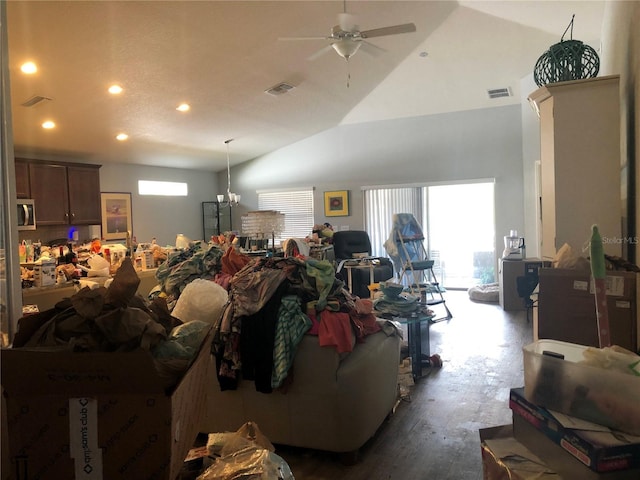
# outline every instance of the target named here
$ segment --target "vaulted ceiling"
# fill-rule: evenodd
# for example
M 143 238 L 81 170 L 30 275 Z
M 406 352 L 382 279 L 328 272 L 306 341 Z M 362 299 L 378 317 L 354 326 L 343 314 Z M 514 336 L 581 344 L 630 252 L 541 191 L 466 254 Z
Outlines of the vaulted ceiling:
M 14 144 L 19 155 L 75 157 L 98 163 L 121 162 L 218 171 L 226 167 L 226 140 L 235 139 L 230 145 L 231 163 L 240 163 L 344 123 L 363 122 L 493 107 L 520 103 L 519 81 L 531 73 L 538 57 L 561 37 L 575 13 L 574 27 L 564 37 L 582 40 L 598 50 L 604 11 L 603 1 L 346 1 L 88 1 L 15 1 L 7 2 L 10 72 Z M 379 49 L 361 49 L 347 62 L 332 49 L 315 56 L 329 41 L 324 39 L 286 41 L 285 37 L 328 36 L 344 9 L 356 17 L 360 31 L 413 22 L 417 31 L 369 39 Z M 271 95 L 264 91 L 283 82 L 295 87 L 282 95 Z M 509 88 L 511 96 L 490 100 L 488 89 Z M 37 63 L 37 73 L 24 75 L 19 66 L 28 59 Z M 125 88 L 119 96 L 110 95 L 106 89 L 115 82 Z M 44 130 L 41 125 L 47 118 L 56 122 L 55 129 Z M 175 109 L 182 101 L 191 104 L 187 113 Z M 130 136 L 122 143 L 114 139 L 122 131 Z M 31 106 L 23 106 L 36 96 L 44 98 Z

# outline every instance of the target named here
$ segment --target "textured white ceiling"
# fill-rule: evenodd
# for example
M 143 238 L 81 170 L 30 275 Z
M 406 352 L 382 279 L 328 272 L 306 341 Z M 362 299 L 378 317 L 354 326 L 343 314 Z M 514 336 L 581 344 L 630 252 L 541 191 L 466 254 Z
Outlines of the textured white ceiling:
M 345 4 L 363 30 L 410 22 L 416 23 L 417 32 L 370 40 L 387 51 L 374 57 L 361 50 L 347 63 L 332 50 L 311 62 L 307 58 L 327 44 L 323 40 L 283 41 L 281 37 L 328 35 L 344 5 L 342 1 L 182 1 L 111 1 L 59 2 L 12 1 L 7 3 L 14 140 L 17 152 L 32 155 L 54 154 L 84 158 L 98 163 L 123 162 L 218 171 L 226 167 L 225 139 L 234 138 L 230 150 L 233 164 L 258 156 L 342 123 L 361 122 L 490 107 L 520 102 L 519 80 L 531 73 L 538 57 L 552 44 L 557 43 L 575 13 L 573 36 L 598 49 L 604 10 L 603 1 L 350 1 Z M 29 58 L 41 66 L 37 75 L 28 78 L 19 72 L 19 65 Z M 297 88 L 276 98 L 263 90 L 284 81 Z M 509 87 L 515 96 L 490 101 L 486 89 Z M 105 92 L 111 82 L 120 82 L 126 90 L 116 99 Z M 53 99 L 29 108 L 20 105 L 34 94 Z M 44 132 L 39 125 L 46 118 L 56 119 L 58 129 Z M 192 104 L 192 110 L 184 115 L 174 109 L 183 100 Z M 114 135 L 125 130 L 131 137 L 126 143 L 115 142 Z

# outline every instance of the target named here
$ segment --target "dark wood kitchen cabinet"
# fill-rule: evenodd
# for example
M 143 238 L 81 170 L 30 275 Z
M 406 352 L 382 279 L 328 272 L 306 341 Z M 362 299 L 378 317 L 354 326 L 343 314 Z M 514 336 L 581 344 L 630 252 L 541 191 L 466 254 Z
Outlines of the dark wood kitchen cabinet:
M 101 207 L 100 194 L 99 165 L 29 162 L 29 181 L 31 189 L 31 198 L 35 199 L 37 226 L 56 225 L 92 225 L 101 223 Z
M 20 199 L 31 198 L 31 189 L 30 191 L 28 164 L 27 162 L 16 159 L 15 161 L 16 197 Z

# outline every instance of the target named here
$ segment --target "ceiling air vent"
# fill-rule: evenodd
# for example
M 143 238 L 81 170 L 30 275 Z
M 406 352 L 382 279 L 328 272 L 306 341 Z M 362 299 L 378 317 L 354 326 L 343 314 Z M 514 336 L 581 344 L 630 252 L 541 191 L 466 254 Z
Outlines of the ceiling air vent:
M 44 101 L 49 101 L 53 100 L 51 98 L 37 95 L 34 95 L 21 104 L 22 106 L 27 107 L 32 107 Z
M 273 96 L 278 96 L 286 93 L 291 90 L 295 88 L 294 86 L 286 83 L 282 82 L 266 90 L 264 92 Z
M 488 95 L 490 99 L 492 99 L 504 97 L 508 97 L 513 96 L 509 87 L 505 88 L 491 89 L 487 90 Z

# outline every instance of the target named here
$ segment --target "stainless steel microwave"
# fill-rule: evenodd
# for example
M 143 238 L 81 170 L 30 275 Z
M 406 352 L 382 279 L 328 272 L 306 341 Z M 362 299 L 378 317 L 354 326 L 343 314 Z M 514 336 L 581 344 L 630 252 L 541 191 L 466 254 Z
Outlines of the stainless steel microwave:
M 36 230 L 35 204 L 34 200 L 30 199 L 17 199 L 17 210 L 18 230 Z

